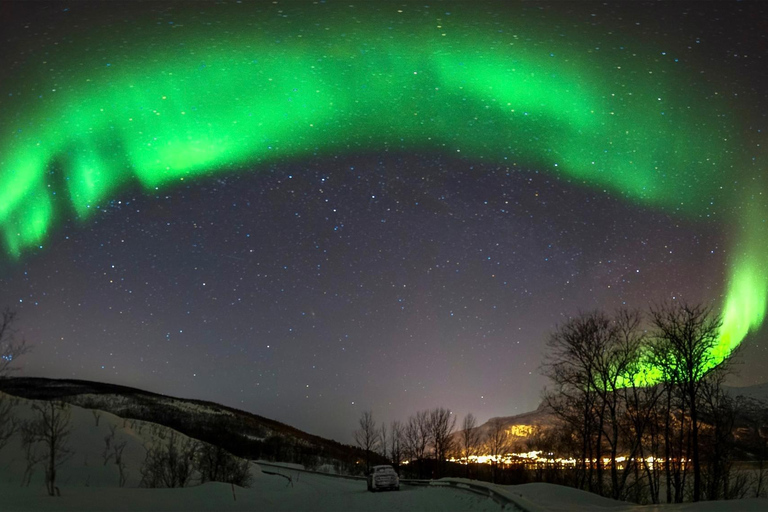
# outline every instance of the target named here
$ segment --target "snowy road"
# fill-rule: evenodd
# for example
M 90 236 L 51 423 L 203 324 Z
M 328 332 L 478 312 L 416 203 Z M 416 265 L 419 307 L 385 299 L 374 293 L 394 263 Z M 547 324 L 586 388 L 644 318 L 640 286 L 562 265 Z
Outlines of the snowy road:
M 126 511 L 277 511 L 293 512 L 310 511 L 364 511 L 368 512 L 411 511 L 499 511 L 502 507 L 491 499 L 468 491 L 447 487 L 427 487 L 402 485 L 399 492 L 367 493 L 365 481 L 343 479 L 307 473 L 293 473 L 293 487 L 283 477 L 260 474 L 249 489 L 236 489 L 236 501 L 229 485 L 216 483 L 181 489 L 132 489 L 81 487 L 61 488 L 62 498 L 49 498 L 42 487 L 28 488 L 0 488 L 4 496 L 3 510 L 68 511 L 101 511 L 105 510 Z
M 491 499 L 466 491 L 450 488 L 419 487 L 402 484 L 400 491 L 373 493 L 367 492 L 365 481 L 340 479 L 325 476 L 302 473 L 293 488 L 284 486 L 284 491 L 271 504 L 273 510 L 343 510 L 388 511 L 410 511 L 414 510 L 433 511 L 446 511 L 450 510 L 461 511 L 499 511 L 501 507 Z

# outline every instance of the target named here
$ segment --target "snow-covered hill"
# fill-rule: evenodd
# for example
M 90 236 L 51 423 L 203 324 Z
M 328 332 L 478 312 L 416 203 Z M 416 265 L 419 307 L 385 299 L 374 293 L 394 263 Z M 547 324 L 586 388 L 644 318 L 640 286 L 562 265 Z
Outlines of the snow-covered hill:
M 250 465 L 253 481 L 250 489 L 214 482 L 187 487 L 171 489 L 149 489 L 137 487 L 141 479 L 140 470 L 147 448 L 166 442 L 173 430 L 150 422 L 125 419 L 110 413 L 69 406 L 71 432 L 68 445 L 73 455 L 59 468 L 57 482 L 61 497 L 47 496 L 42 466 L 36 466 L 26 486 L 27 463 L 20 433 L 16 433 L 0 453 L 0 510 L 59 511 L 192 511 L 327 511 L 350 510 L 383 511 L 500 511 L 499 496 L 509 498 L 505 510 L 526 510 L 530 512 L 608 510 L 613 512 L 678 511 L 703 512 L 736 511 L 752 512 L 768 510 L 768 500 L 748 500 L 651 507 L 643 507 L 599 497 L 585 492 L 549 484 L 529 484 L 518 486 L 499 486 L 473 481 L 450 479 L 440 480 L 429 486 L 403 484 L 400 492 L 367 493 L 364 481 L 300 471 L 289 465 L 283 467 Z M 15 402 L 14 413 L 18 421 L 34 419 L 33 400 L 2 396 Z M 125 443 L 123 452 L 124 472 L 128 475 L 121 488 L 120 470 L 106 448 L 106 438 L 112 445 Z M 482 490 L 494 489 L 496 501 Z M 174 432 L 183 442 L 187 436 Z
M 0 379 L 0 391 L 27 399 L 59 399 L 71 404 L 90 409 L 104 410 L 121 417 L 162 424 L 173 428 L 187 435 L 222 447 L 238 456 L 256 459 L 288 460 L 310 466 L 326 465 L 347 470 L 355 469 L 355 462 L 364 456 L 358 448 L 307 433 L 293 427 L 259 415 L 214 403 L 193 399 L 171 397 L 129 387 L 105 383 L 67 379 L 25 378 Z
M 140 489 L 141 469 L 148 448 L 166 443 L 172 432 L 183 443 L 187 437 L 159 424 L 137 420 L 124 419 L 110 413 L 69 405 L 70 429 L 68 444 L 71 455 L 58 469 L 56 485 L 62 493 L 60 497 L 48 497 L 45 485 L 44 466 L 40 463 L 33 467 L 31 477 L 27 478 L 28 465 L 21 434 L 18 430 L 0 452 L 0 510 L 68 511 L 145 510 L 179 511 L 198 510 L 264 510 L 268 511 L 333 510 L 368 510 L 372 511 L 405 510 L 443 510 L 494 511 L 500 508 L 491 498 L 452 488 L 404 487 L 400 493 L 371 494 L 367 492 L 364 481 L 298 472 L 288 467 L 277 470 L 285 476 L 264 474 L 257 463 L 249 464 L 253 480 L 251 488 L 242 488 L 223 483 L 211 482 L 199 485 L 195 476 L 190 487 L 169 489 Z M 32 420 L 36 414 L 32 405 L 41 402 L 2 395 L 2 400 L 12 400 L 15 419 L 20 422 Z M 120 469 L 106 447 L 108 438 L 111 447 L 125 443 L 122 455 L 123 471 L 127 476 L 121 486 Z
M 120 469 L 115 462 L 115 448 L 124 445 L 120 458 L 123 466 L 123 485 L 127 487 L 137 487 L 141 478 L 140 469 L 146 453 L 146 449 L 164 441 L 172 430 L 157 424 L 136 420 L 124 419 L 107 412 L 71 406 L 67 408 L 70 418 L 70 431 L 67 444 L 70 454 L 58 471 L 57 485 L 65 487 L 119 487 L 121 482 Z M 7 488 L 24 487 L 44 489 L 44 468 L 42 462 L 29 469 L 27 454 L 22 442 L 22 434 L 19 429 L 0 453 L 0 484 Z M 32 406 L 42 402 L 4 395 L 4 399 L 14 403 L 13 414 L 18 423 L 34 420 L 37 416 Z M 182 434 L 174 432 L 182 442 L 189 439 Z

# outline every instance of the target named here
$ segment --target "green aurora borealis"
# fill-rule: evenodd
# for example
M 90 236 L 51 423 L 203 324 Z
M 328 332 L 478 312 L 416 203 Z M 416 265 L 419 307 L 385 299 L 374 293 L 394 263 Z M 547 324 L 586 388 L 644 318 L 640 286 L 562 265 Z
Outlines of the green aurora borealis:
M 24 66 L 2 89 L 35 91 L 8 99 L 0 125 L 0 222 L 6 254 L 15 259 L 31 248 L 42 246 L 60 216 L 74 214 L 84 222 L 123 187 L 138 183 L 147 191 L 203 176 L 259 168 L 267 162 L 366 150 L 437 151 L 504 165 L 525 165 L 566 177 L 573 183 L 609 190 L 630 201 L 691 218 L 726 217 L 719 209 L 724 202 L 742 203 L 735 229 L 722 312 L 723 320 L 718 362 L 762 323 L 766 308 L 765 214 L 757 198 L 759 185 L 743 198 L 730 187 L 729 169 L 745 160 L 735 140 L 739 130 L 729 113 L 729 105 L 703 86 L 698 90 L 674 58 L 654 47 L 600 48 L 586 33 L 562 38 L 557 30 L 522 21 L 516 26 L 493 15 L 475 14 L 471 6 L 430 11 L 393 7 L 363 8 L 318 6 L 246 20 L 225 12 L 226 30 L 203 24 L 192 16 L 175 21 L 179 29 L 147 34 L 133 28 L 93 35 L 99 43 L 77 42 L 49 59 Z

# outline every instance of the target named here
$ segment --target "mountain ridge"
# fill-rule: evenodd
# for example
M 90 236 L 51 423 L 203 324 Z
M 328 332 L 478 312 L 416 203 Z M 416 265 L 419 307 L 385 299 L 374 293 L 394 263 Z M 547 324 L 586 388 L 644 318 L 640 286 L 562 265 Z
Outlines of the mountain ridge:
M 261 459 L 300 463 L 309 468 L 330 464 L 338 470 L 355 471 L 358 460 L 364 459 L 364 454 L 359 448 L 303 431 L 295 427 L 246 411 L 208 401 L 175 397 L 122 385 L 75 379 L 53 379 L 37 377 L 10 377 L 0 380 L 0 391 L 26 399 L 59 400 L 85 408 L 103 410 L 124 418 L 154 422 L 170 427 L 186 435 L 224 448 L 235 455 L 253 460 Z

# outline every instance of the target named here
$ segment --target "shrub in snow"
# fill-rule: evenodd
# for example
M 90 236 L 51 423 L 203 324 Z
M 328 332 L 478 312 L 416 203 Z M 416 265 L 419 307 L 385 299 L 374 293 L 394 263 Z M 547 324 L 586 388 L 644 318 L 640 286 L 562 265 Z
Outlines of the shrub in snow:
M 175 431 L 171 431 L 166 440 L 161 444 L 148 448 L 146 457 L 140 471 L 142 475 L 141 486 L 150 488 L 165 487 L 169 488 L 184 487 L 189 483 L 193 474 L 197 446 L 195 442 L 187 438 L 182 441 Z
M 239 459 L 219 446 L 215 446 L 207 443 L 200 443 L 200 447 L 198 451 L 197 468 L 200 474 L 201 482 L 213 481 L 230 483 L 243 487 L 249 487 L 252 479 L 250 472 L 248 461 Z

